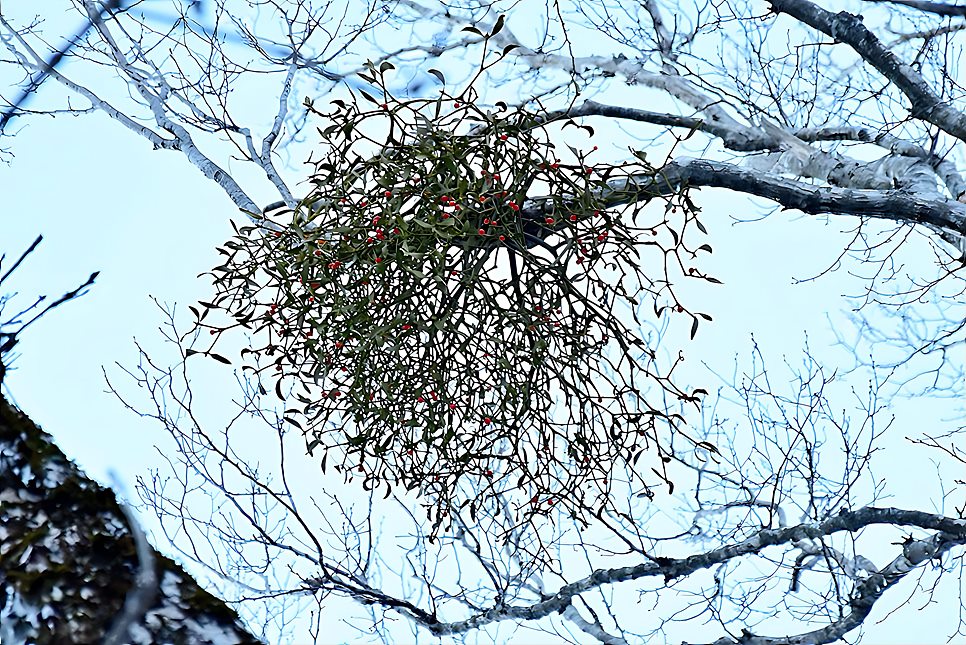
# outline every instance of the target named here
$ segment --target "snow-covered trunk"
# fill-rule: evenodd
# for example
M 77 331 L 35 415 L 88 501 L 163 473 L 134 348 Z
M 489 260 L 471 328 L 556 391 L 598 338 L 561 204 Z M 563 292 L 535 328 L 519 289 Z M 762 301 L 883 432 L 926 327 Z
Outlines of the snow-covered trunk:
M 119 642 L 142 643 L 207 643 L 232 644 L 260 642 L 245 629 L 234 610 L 204 590 L 177 564 L 152 550 L 147 562 L 139 556 L 134 533 L 113 493 L 86 477 L 54 444 L 51 437 L 0 396 L 0 639 L 4 644 L 101 642 L 107 633 L 122 631 Z M 149 598 L 135 615 L 131 615 L 131 597 Z M 154 575 L 143 576 L 145 568 L 152 568 Z

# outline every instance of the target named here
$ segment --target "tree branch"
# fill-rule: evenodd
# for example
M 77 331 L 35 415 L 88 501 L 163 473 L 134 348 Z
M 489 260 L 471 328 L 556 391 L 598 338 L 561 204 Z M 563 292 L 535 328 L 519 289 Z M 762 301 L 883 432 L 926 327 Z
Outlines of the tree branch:
M 465 620 L 453 622 L 426 621 L 424 616 L 412 616 L 436 636 L 461 633 L 503 620 L 531 621 L 567 611 L 576 596 L 603 585 L 659 576 L 668 582 L 743 556 L 759 553 L 767 547 L 826 537 L 841 531 L 853 533 L 872 525 L 912 526 L 937 531 L 936 545 L 927 559 L 937 556 L 949 549 L 966 543 L 966 520 L 918 511 L 889 508 L 866 507 L 855 511 L 847 511 L 821 522 L 800 524 L 793 527 L 761 530 L 751 537 L 741 542 L 683 558 L 660 558 L 633 566 L 610 569 L 599 569 L 583 579 L 565 586 L 546 599 L 527 606 L 496 607 Z M 885 590 L 923 560 L 916 562 L 904 555 L 858 586 L 858 591 L 852 601 L 853 612 L 859 621 L 854 624 L 846 618 L 839 622 L 810 634 L 831 633 L 847 626 L 843 634 L 859 625 Z M 760 643 L 769 645 L 781 643 L 832 642 L 836 637 L 821 641 L 798 640 L 791 636 L 789 640 L 774 639 Z M 739 642 L 724 639 L 723 643 Z M 398 600 L 401 605 L 410 604 Z
M 658 196 L 675 194 L 683 186 L 724 188 L 774 201 L 787 209 L 795 209 L 812 214 L 833 214 L 875 218 L 910 224 L 924 224 L 960 235 L 966 235 L 966 204 L 936 196 L 926 196 L 899 190 L 866 190 L 817 186 L 724 162 L 681 158 L 666 165 L 655 174 L 646 173 L 608 182 L 607 206 L 617 206 L 636 201 L 646 201 Z M 565 223 L 546 225 L 542 223 L 552 208 L 550 201 L 534 199 L 527 202 L 521 210 L 521 217 L 539 231 L 539 236 L 544 239 L 554 231 L 564 227 Z
M 864 1 L 882 4 L 896 4 L 912 8 L 921 11 L 949 17 L 966 17 L 966 5 L 959 5 L 947 3 L 922 0 L 866 0 Z
M 806 0 L 769 0 L 774 12 L 787 14 L 840 42 L 848 44 L 856 53 L 898 87 L 910 102 L 910 115 L 935 125 L 959 140 L 966 141 L 966 115 L 953 107 L 936 94 L 921 75 L 891 52 L 863 25 L 861 17 L 844 12 L 833 14 Z

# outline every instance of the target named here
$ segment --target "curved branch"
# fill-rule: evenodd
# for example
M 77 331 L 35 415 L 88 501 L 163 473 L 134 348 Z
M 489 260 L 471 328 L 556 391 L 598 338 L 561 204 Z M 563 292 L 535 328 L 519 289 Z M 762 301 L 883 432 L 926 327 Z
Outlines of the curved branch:
M 872 32 L 863 25 L 861 17 L 844 12 L 833 14 L 806 0 L 769 0 L 774 13 L 785 13 L 840 42 L 847 44 L 863 59 L 899 88 L 911 103 L 910 114 L 935 125 L 961 141 L 966 141 L 966 115 L 943 100 L 928 84 L 922 76 L 887 49 Z
M 601 116 L 650 123 L 663 126 L 685 128 L 704 132 L 720 138 L 725 146 L 731 150 L 744 152 L 779 149 L 779 144 L 774 139 L 753 128 L 731 123 L 727 125 L 719 121 L 670 114 L 620 106 L 607 105 L 588 100 L 579 106 L 569 109 L 549 113 L 544 117 L 536 121 L 541 124 L 568 118 L 575 118 L 591 116 Z
M 901 556 L 873 576 L 857 585 L 857 591 L 852 601 L 853 613 L 858 621 L 854 625 L 847 618 L 810 635 L 826 632 L 831 635 L 837 629 L 852 625 L 847 632 L 860 624 L 884 591 L 918 565 L 966 542 L 966 521 L 918 511 L 890 508 L 867 507 L 854 511 L 847 511 L 821 522 L 804 524 L 780 529 L 763 529 L 744 541 L 684 558 L 659 558 L 633 566 L 610 569 L 599 569 L 581 580 L 561 587 L 556 593 L 541 601 L 527 606 L 499 606 L 465 620 L 453 622 L 420 622 L 436 636 L 461 633 L 503 620 L 535 620 L 566 611 L 578 594 L 606 585 L 649 577 L 661 576 L 668 582 L 743 556 L 759 553 L 768 546 L 791 545 L 801 540 L 823 538 L 842 531 L 855 532 L 872 525 L 912 526 L 940 532 L 931 540 L 936 543 L 923 559 L 913 557 L 908 546 Z M 756 641 L 765 644 L 817 642 L 830 642 L 836 638 L 819 641 L 802 640 L 791 637 L 786 639 L 776 639 Z M 735 643 L 740 641 L 724 640 L 720 643 Z M 742 644 L 752 641 L 742 640 Z
M 927 197 L 914 193 L 895 190 L 863 190 L 817 186 L 771 174 L 752 170 L 726 163 L 704 160 L 681 159 L 666 166 L 657 177 L 648 177 L 643 185 L 638 185 L 639 189 L 651 191 L 658 189 L 662 194 L 672 192 L 673 188 L 681 185 L 719 187 L 769 199 L 778 203 L 787 209 L 795 209 L 812 214 L 836 214 L 869 217 L 907 223 L 931 225 L 960 234 L 966 234 L 966 206 L 956 201 L 939 197 Z
M 951 536 L 940 532 L 927 539 L 909 542 L 903 550 L 903 554 L 894 559 L 890 564 L 858 583 L 849 603 L 851 612 L 823 628 L 790 636 L 771 637 L 755 635 L 746 630 L 742 630 L 742 636 L 737 639 L 726 637 L 716 640 L 713 645 L 794 645 L 831 643 L 840 640 L 849 632 L 861 626 L 871 612 L 874 605 L 882 596 L 886 590 L 892 587 L 924 561 L 940 557 L 952 548 L 966 543 L 964 536 Z
M 172 120 L 165 108 L 165 101 L 160 95 L 149 88 L 140 75 L 131 73 L 131 65 L 101 16 L 92 9 L 93 4 L 86 2 L 85 6 L 95 29 L 103 40 L 118 69 L 127 74 L 129 81 L 150 109 L 158 126 L 172 134 L 177 142 L 176 148 L 186 155 L 189 161 L 207 177 L 222 187 L 236 206 L 255 221 L 259 208 L 229 173 L 202 152 L 186 128 Z

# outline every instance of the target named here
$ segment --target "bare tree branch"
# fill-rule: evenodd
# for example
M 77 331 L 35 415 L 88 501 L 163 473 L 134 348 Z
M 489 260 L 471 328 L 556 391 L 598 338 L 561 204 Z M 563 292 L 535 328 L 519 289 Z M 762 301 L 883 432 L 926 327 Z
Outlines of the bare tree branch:
M 836 40 L 847 44 L 860 56 L 900 89 L 910 101 L 910 113 L 913 117 L 923 119 L 935 125 L 961 141 L 966 141 L 966 114 L 952 106 L 933 90 L 922 76 L 911 67 L 885 48 L 876 36 L 863 25 L 861 18 L 843 11 L 835 15 L 806 0 L 770 0 L 771 7 L 777 13 L 786 13 Z
M 931 0 L 863 0 L 867 2 L 895 4 L 912 8 L 921 11 L 949 17 L 966 17 L 966 6 L 958 4 L 940 2 L 936 2 Z

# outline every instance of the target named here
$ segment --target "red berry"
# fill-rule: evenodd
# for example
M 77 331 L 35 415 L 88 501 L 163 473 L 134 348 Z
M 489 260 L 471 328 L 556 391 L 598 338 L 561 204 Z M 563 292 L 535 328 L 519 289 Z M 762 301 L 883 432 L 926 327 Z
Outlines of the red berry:
M 504 235 L 500 235 L 499 238 L 500 242 L 505 241 L 505 237 Z
M 387 190 L 384 192 L 384 196 L 387 197 L 391 197 L 392 195 L 391 191 Z
M 450 403 L 449 406 L 450 409 L 454 409 L 456 408 L 456 404 L 454 403 Z
M 382 262 L 382 258 L 378 257 L 377 256 L 374 260 L 375 263 L 380 263 Z
M 478 230 L 478 233 L 481 235 L 485 235 L 486 231 L 482 228 Z
M 554 218 L 550 217 L 546 217 L 544 221 L 548 224 L 553 224 L 554 222 Z
M 488 417 L 484 417 L 483 422 L 483 423 L 487 425 L 491 423 L 491 419 Z
M 500 139 L 504 141 L 508 139 L 508 136 L 505 134 L 501 135 L 500 134 Z
M 569 218 L 572 222 L 577 220 L 577 216 L 575 215 L 571 215 Z

